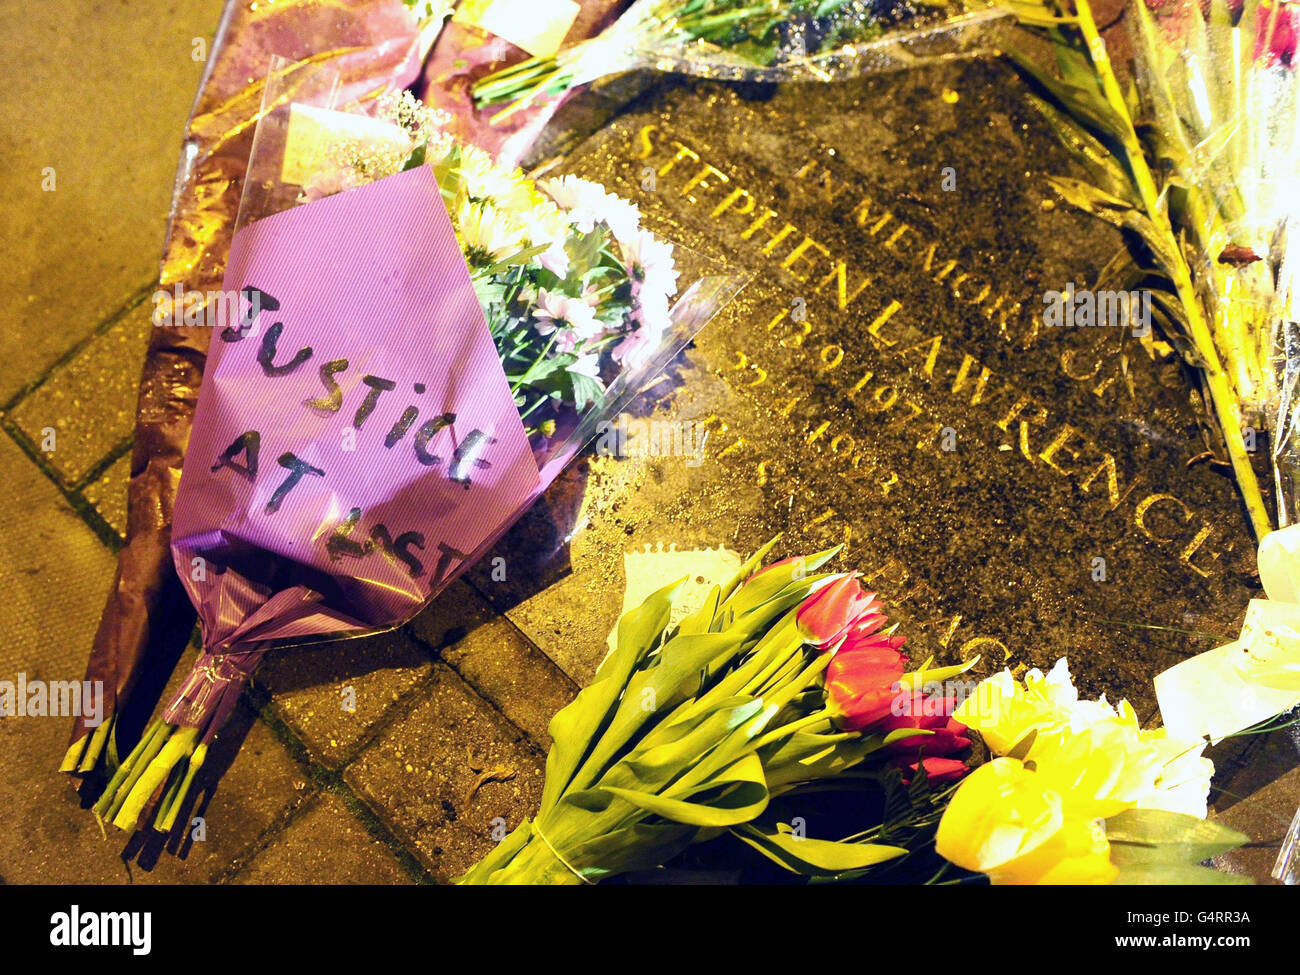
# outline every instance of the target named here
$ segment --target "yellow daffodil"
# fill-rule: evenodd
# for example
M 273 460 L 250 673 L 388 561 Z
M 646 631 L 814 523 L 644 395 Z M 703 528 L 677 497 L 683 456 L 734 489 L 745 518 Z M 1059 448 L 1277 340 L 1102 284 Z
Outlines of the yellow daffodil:
M 994 884 L 1056 884 L 1109 883 L 1118 872 L 1109 859 L 1109 847 L 1103 830 L 1094 820 L 1067 816 L 1062 796 L 1042 776 L 1017 759 L 997 758 L 977 769 L 965 779 L 950 802 L 936 833 L 936 850 L 948 860 L 967 869 L 987 874 Z
M 1067 722 L 1071 707 L 1077 703 L 1077 692 L 1072 684 L 1066 663 L 1063 657 L 1047 675 L 1036 669 L 1027 672 L 1023 686 L 1006 670 L 981 682 L 973 694 L 960 704 L 953 716 L 981 734 L 991 750 L 1000 754 L 1007 753 L 1030 732 Z
M 1070 813 L 1086 819 L 1103 818 L 1119 813 L 1155 792 L 1160 770 L 1160 758 L 1154 747 L 1141 740 L 1135 717 L 1126 705 L 1127 714 L 1105 718 L 1077 731 L 1056 729 L 1038 735 L 1025 755 L 1051 787 L 1062 795 Z
M 987 874 L 994 883 L 1109 883 L 1118 871 L 1110 862 L 1103 820 L 1135 807 L 1204 816 L 1213 763 L 1201 756 L 1204 742 L 1185 742 L 1169 737 L 1164 729 L 1142 730 L 1132 707 L 1125 700 L 1113 707 L 1104 700 L 1080 701 L 1063 657 L 1047 675 L 1031 669 L 1022 685 L 1007 671 L 982 682 L 953 715 L 981 735 L 996 758 L 967 777 L 956 791 L 938 829 L 938 851 L 958 865 Z

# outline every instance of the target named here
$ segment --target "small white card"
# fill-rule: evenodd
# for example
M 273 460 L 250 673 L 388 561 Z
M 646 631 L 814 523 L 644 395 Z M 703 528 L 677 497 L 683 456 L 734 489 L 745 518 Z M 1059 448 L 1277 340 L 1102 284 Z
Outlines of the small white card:
M 647 545 L 643 551 L 628 551 L 624 555 L 626 587 L 620 616 L 639 606 L 652 593 L 684 577 L 689 577 L 675 605 L 669 625 L 675 625 L 703 605 L 713 586 L 726 584 L 744 564 L 740 555 L 724 547 L 678 551 L 673 544 L 666 551 L 661 544 L 656 551 Z M 610 653 L 616 648 L 617 624 L 606 639 Z
M 1300 614 L 1300 605 L 1252 599 L 1240 640 L 1191 657 L 1156 676 L 1154 684 L 1163 724 L 1172 737 L 1190 740 L 1208 736 L 1214 742 L 1289 710 L 1300 701 L 1300 691 L 1286 686 L 1287 667 L 1300 664 L 1300 646 L 1291 622 Z

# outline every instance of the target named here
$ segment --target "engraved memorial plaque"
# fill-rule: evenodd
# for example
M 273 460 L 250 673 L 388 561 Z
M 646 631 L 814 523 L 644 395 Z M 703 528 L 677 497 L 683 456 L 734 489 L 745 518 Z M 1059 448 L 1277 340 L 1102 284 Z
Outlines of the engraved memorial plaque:
M 1071 171 L 1068 157 L 1031 106 L 1015 73 L 1001 62 L 975 60 L 840 84 L 745 87 L 678 79 L 662 80 L 564 158 L 556 171 L 589 177 L 639 204 L 649 226 L 681 244 L 679 260 L 718 259 L 750 269 L 754 281 L 685 354 L 679 367 L 635 405 L 627 453 L 636 454 L 636 434 L 663 448 L 665 429 L 687 430 L 672 456 L 594 456 L 571 471 L 498 550 L 538 554 L 501 583 L 483 565 L 470 576 L 475 585 L 580 683 L 591 677 L 621 603 L 624 552 L 674 543 L 678 549 L 725 546 L 745 554 L 780 531 L 782 556 L 845 544 L 838 568 L 858 567 L 902 627 L 914 665 L 930 655 L 945 663 L 980 655 L 975 675 L 1049 665 L 1067 654 L 1082 696 L 1127 696 L 1145 721 L 1156 711 L 1150 678 L 1180 659 L 1225 641 L 1253 592 L 1253 540 L 1233 482 L 1212 463 L 1188 463 L 1207 449 L 1200 406 L 1174 355 L 1124 326 L 1050 327 L 1044 323 L 1045 292 L 1090 289 L 1123 242 L 1111 229 L 1057 201 L 1042 176 Z M 568 537 L 552 538 L 556 508 L 567 508 Z

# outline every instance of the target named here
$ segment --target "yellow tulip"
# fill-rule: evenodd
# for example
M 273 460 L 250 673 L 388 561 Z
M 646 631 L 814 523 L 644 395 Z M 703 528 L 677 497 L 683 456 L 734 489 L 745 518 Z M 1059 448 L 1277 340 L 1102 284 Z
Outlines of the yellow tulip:
M 1118 869 L 1109 859 L 1109 846 L 1102 824 L 1096 820 L 1066 819 L 1061 828 L 1049 840 L 1027 855 L 989 872 L 990 881 L 996 885 L 1103 885 L 1111 883 L 1118 874 Z

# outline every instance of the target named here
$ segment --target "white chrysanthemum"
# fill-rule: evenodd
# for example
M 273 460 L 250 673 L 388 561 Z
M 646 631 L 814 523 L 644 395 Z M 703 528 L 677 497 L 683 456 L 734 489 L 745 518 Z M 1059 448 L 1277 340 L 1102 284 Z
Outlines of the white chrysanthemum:
M 658 290 L 649 290 L 642 288 L 637 295 L 637 303 L 631 315 L 656 343 L 660 337 L 668 331 L 671 325 L 667 295 Z
M 620 247 L 629 277 L 643 289 L 650 289 L 670 295 L 676 292 L 678 273 L 675 266 L 672 245 L 660 239 L 649 231 L 642 229 L 626 239 L 620 239 Z
M 564 343 L 592 340 L 600 336 L 603 331 L 603 325 L 595 315 L 595 310 L 586 300 L 540 289 L 534 313 L 538 320 L 536 328 L 540 335 L 549 335 L 563 326 L 568 326 L 566 331 L 571 334 L 557 336 L 557 347 Z M 568 348 L 560 351 L 572 351 Z
M 521 226 L 500 210 L 490 204 L 465 201 L 457 210 L 457 230 L 463 250 L 473 259 L 485 257 L 490 261 L 499 261 L 521 250 L 525 243 L 525 231 Z
M 587 233 L 591 231 L 594 221 L 599 219 L 599 214 L 609 196 L 600 185 L 573 175 L 566 175 L 561 177 L 543 180 L 538 184 L 560 207 L 570 211 L 571 218 L 582 232 Z
M 568 218 L 581 233 L 590 233 L 599 221 L 608 225 L 615 238 L 621 241 L 633 237 L 639 228 L 640 215 L 636 206 L 607 192 L 598 184 L 570 174 L 562 177 L 542 181 L 539 185 L 562 209 L 569 211 Z
M 606 208 L 600 218 L 609 228 L 614 238 L 620 242 L 634 238 L 640 231 L 640 214 L 637 206 L 617 196 L 609 195 L 606 202 Z

